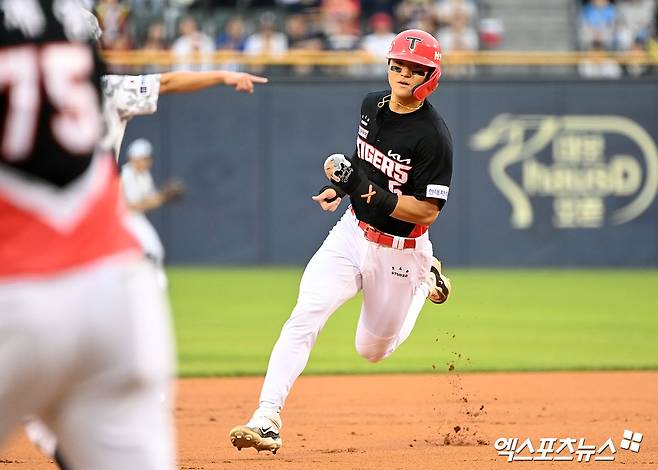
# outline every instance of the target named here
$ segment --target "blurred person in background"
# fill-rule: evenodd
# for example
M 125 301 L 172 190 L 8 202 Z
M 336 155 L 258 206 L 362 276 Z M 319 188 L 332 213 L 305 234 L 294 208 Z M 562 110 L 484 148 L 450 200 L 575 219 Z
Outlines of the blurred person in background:
M 334 28 L 331 33 L 327 33 L 326 44 L 327 50 L 338 52 L 342 52 L 355 51 L 359 49 L 359 45 L 361 38 L 357 23 L 348 18 L 336 19 L 333 25 Z M 327 69 L 327 72 L 333 74 L 343 74 L 353 76 L 359 76 L 363 74 L 364 66 L 361 64 L 355 64 L 353 65 L 348 65 Z
M 464 9 L 456 8 L 452 13 L 446 25 L 437 32 L 437 36 L 441 38 L 441 43 L 444 51 L 474 51 L 478 49 L 478 35 L 476 31 L 471 25 L 468 12 Z
M 96 7 L 96 16 L 104 33 L 102 39 L 102 47 L 105 49 L 111 49 L 126 50 L 126 44 L 131 45 L 129 34 L 129 19 L 131 10 L 123 0 L 99 0 Z
M 243 18 L 239 16 L 232 16 L 226 23 L 222 31 L 217 36 L 215 42 L 217 50 L 234 52 L 241 53 L 245 50 L 246 36 L 246 30 Z M 223 63 L 222 68 L 226 70 L 232 70 L 237 71 L 243 69 L 243 65 L 232 63 Z
M 229 18 L 221 32 L 217 36 L 215 42 L 217 50 L 226 50 L 240 52 L 244 51 L 246 40 L 246 30 L 244 21 L 241 16 L 234 16 Z
M 357 33 L 361 30 L 357 23 L 358 23 L 361 11 L 359 0 L 323 0 L 321 6 L 321 12 L 324 32 L 328 37 L 337 34 L 341 34 L 347 29 Z
M 616 79 L 622 77 L 622 69 L 618 62 L 612 57 L 602 41 L 594 41 L 586 58 L 581 61 L 578 65 L 579 75 L 584 78 L 593 79 Z
M 147 36 L 142 49 L 146 51 L 157 52 L 163 52 L 169 50 L 169 46 L 166 37 L 166 32 L 164 23 L 161 21 L 157 21 L 150 24 L 147 31 Z
M 61 468 L 105 470 L 128 469 L 153 470 L 175 470 L 175 448 L 170 404 L 174 359 L 168 304 L 150 264 L 145 261 L 138 243 L 125 226 L 126 211 L 119 193 L 119 181 L 112 153 L 97 147 L 103 128 L 100 109 L 102 63 L 88 40 L 92 37 L 85 18 L 79 10 L 63 11 L 50 0 L 24 0 L 0 3 L 0 69 L 5 80 L 0 93 L 0 122 L 8 123 L 0 136 L 0 409 L 0 443 L 27 414 L 39 417 L 52 429 L 57 440 Z
M 635 49 L 637 40 L 647 43 L 655 26 L 653 22 L 656 5 L 656 0 L 622 0 L 617 3 L 618 15 L 618 40 L 619 48 L 623 50 Z
M 392 17 L 393 17 L 395 12 L 395 8 L 400 0 L 361 0 L 361 16 L 369 18 L 378 13 L 385 13 Z
M 280 6 L 285 8 L 289 13 L 304 13 L 305 11 L 319 7 L 321 0 L 275 0 L 274 3 Z
M 170 49 L 166 37 L 166 33 L 164 23 L 161 21 L 157 21 L 148 25 L 147 34 L 142 50 L 156 55 L 159 53 L 164 53 Z M 166 68 L 162 65 L 157 64 L 152 62 L 144 67 L 144 73 L 157 73 L 162 71 Z
M 395 13 L 398 24 L 405 29 L 421 29 L 429 31 L 435 31 L 438 26 L 438 20 L 436 8 L 433 0 L 403 0 L 398 6 Z
M 159 285 L 165 291 L 168 285 L 164 266 L 165 251 L 157 232 L 145 214 L 183 196 L 185 188 L 181 182 L 174 180 L 168 181 L 158 190 L 155 185 L 150 171 L 153 160 L 153 151 L 151 143 L 145 139 L 137 139 L 130 144 L 127 149 L 128 162 L 122 166 L 121 175 L 121 187 L 130 212 L 129 225 L 132 232 L 137 236 L 146 258 L 153 263 L 157 270 Z
M 637 37 L 627 55 L 628 61 L 622 67 L 625 76 L 636 78 L 648 76 L 652 74 L 652 68 L 650 64 L 643 63 L 650 58 L 647 48 L 647 42 Z
M 246 54 L 255 55 L 260 55 L 279 56 L 285 54 L 288 50 L 288 41 L 286 35 L 278 30 L 276 24 L 276 16 L 270 12 L 266 12 L 259 17 L 258 22 L 258 30 L 247 38 L 244 49 Z M 253 65 L 249 67 L 253 72 L 258 73 L 265 70 L 265 66 Z
M 612 49 L 615 37 L 617 18 L 617 8 L 608 0 L 590 0 L 590 2 L 583 6 L 581 13 L 579 34 L 582 49 L 587 50 L 592 49 L 595 42 L 598 48 L 601 43 L 607 49 Z
M 311 31 L 305 14 L 296 13 L 288 16 L 286 20 L 286 34 L 288 41 L 288 46 L 290 51 L 323 51 L 325 40 L 321 34 Z M 305 65 L 301 64 L 292 66 L 293 72 L 297 75 L 307 75 L 313 72 L 316 68 L 312 65 Z
M 469 14 L 467 10 L 460 7 L 456 7 L 452 11 L 451 15 L 448 20 L 448 24 L 437 33 L 437 36 L 441 38 L 442 50 L 454 53 L 476 51 L 478 48 L 478 35 L 475 29 L 470 26 Z M 471 64 L 453 64 L 445 66 L 444 70 L 447 75 L 455 77 L 460 76 L 472 76 L 475 72 L 475 67 Z
M 388 13 L 382 12 L 378 12 L 373 15 L 369 21 L 371 32 L 363 37 L 361 43 L 361 48 L 367 52 L 374 58 L 381 59 L 382 64 L 373 64 L 366 69 L 368 75 L 375 76 L 383 76 L 386 72 L 385 67 L 381 66 L 386 62 L 386 55 L 392 41 L 395 37 L 393 19 Z
M 203 57 L 212 54 L 215 50 L 214 41 L 207 35 L 201 32 L 195 18 L 191 16 L 184 16 L 179 23 L 179 37 L 172 44 L 171 50 L 177 58 L 178 62 L 174 67 L 175 70 L 186 70 L 205 71 L 213 69 L 212 57 Z M 196 57 L 194 62 L 188 60 Z
M 473 27 L 477 18 L 477 8 L 473 1 L 469 0 L 442 0 L 437 3 L 436 14 L 440 24 L 442 25 L 450 25 L 455 14 L 458 14 L 464 17 L 464 23 L 466 27 Z
M 145 12 L 156 15 L 161 14 L 167 4 L 167 0 L 128 0 L 133 11 Z

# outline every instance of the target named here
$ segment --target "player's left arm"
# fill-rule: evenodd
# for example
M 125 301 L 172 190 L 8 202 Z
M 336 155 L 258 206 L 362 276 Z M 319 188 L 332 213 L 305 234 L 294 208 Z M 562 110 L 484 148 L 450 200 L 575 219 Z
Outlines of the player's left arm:
M 426 225 L 430 225 L 435 221 L 447 199 L 452 175 L 452 141 L 446 128 L 445 134 L 436 134 L 426 137 L 420 141 L 416 149 L 416 161 L 411 176 L 413 184 L 413 194 L 399 196 L 397 205 L 391 216 L 404 221 Z
M 160 74 L 160 94 L 192 92 L 218 85 L 225 85 L 234 87 L 236 91 L 241 91 L 253 93 L 255 84 L 263 84 L 268 82 L 267 78 L 242 72 L 222 71 L 209 71 L 205 72 L 183 71 L 173 71 Z
M 404 221 L 416 224 L 427 225 L 431 225 L 436 219 L 440 212 L 439 201 L 432 199 L 424 200 L 420 200 L 413 196 L 405 195 L 399 195 L 395 208 L 390 215 L 395 218 Z

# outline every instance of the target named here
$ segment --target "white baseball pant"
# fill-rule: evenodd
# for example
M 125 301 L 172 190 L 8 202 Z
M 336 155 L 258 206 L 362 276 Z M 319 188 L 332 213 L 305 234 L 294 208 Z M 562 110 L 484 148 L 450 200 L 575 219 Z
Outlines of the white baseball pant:
M 0 282 L 0 443 L 24 415 L 37 415 L 55 432 L 61 453 L 70 469 L 114 470 L 119 469 L 172 470 L 176 467 L 170 407 L 174 357 L 168 305 L 150 264 L 132 257 L 109 258 L 56 276 Z
M 410 335 L 430 289 L 429 271 L 432 263 L 432 245 L 427 233 L 417 238 L 415 249 L 401 250 L 383 246 L 367 240 L 352 211 L 348 209 L 309 262 L 302 277 L 297 303 L 289 319 L 285 324 L 272 352 L 260 398 L 262 408 L 282 408 L 292 385 L 305 367 L 318 335 L 328 319 L 342 304 L 362 290 L 363 300 L 355 341 L 357 352 L 368 361 L 377 362 L 389 356 Z

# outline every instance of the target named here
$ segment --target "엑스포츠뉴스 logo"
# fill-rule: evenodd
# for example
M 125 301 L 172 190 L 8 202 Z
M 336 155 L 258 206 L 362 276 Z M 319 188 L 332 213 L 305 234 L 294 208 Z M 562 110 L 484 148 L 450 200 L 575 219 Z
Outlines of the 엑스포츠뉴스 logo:
M 552 211 L 551 224 L 557 228 L 598 228 L 607 224 L 616 225 L 624 224 L 642 215 L 652 204 L 658 191 L 658 150 L 649 133 L 636 122 L 623 116 L 607 115 L 520 115 L 502 114 L 495 117 L 488 125 L 471 136 L 470 143 L 472 148 L 479 151 L 493 150 L 489 165 L 489 174 L 494 184 L 507 200 L 512 208 L 510 223 L 516 229 L 528 229 L 535 224 L 537 205 L 542 198 L 550 200 Z

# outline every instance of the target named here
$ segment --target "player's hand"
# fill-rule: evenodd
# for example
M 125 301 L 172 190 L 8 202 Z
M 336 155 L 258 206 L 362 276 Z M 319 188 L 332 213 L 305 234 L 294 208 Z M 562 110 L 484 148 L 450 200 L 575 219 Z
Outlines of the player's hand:
M 331 183 L 350 195 L 358 188 L 362 181 L 362 177 L 355 168 L 350 160 L 343 154 L 331 154 L 324 162 L 324 169 L 326 177 L 330 180 Z
M 312 196 L 312 199 L 320 204 L 321 208 L 325 211 L 334 212 L 339 206 L 343 198 L 337 197 L 336 191 L 332 188 L 327 188 L 319 194 Z M 337 198 L 331 202 L 326 201 L 334 198 Z
M 244 92 L 253 93 L 255 84 L 263 84 L 268 82 L 267 78 L 246 73 L 240 72 L 231 72 L 227 71 L 226 73 L 225 84 L 234 87 L 237 92 Z

